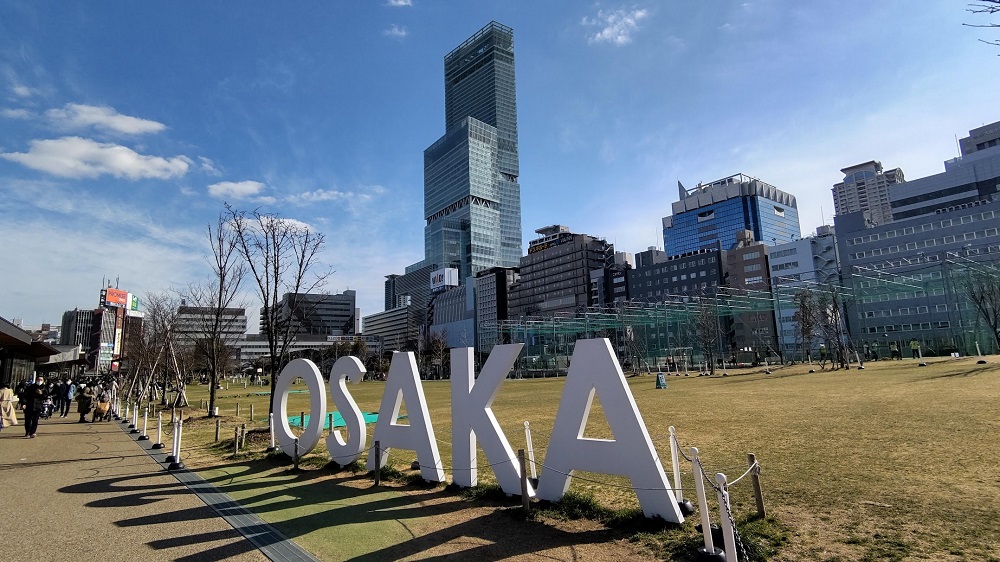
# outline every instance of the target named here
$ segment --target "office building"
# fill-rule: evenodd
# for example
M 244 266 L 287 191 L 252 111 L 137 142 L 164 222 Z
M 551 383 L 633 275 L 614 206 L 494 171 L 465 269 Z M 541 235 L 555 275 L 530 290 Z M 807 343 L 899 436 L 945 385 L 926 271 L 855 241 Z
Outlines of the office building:
M 724 267 L 726 252 L 716 249 L 704 249 L 673 256 L 659 257 L 655 260 L 643 259 L 644 265 L 627 272 L 629 297 L 632 301 L 646 303 L 659 303 L 675 301 L 677 297 L 714 296 L 723 282 Z
M 475 299 L 475 308 L 476 350 L 481 353 L 488 353 L 496 344 L 501 343 L 499 336 L 499 324 L 509 318 L 508 299 L 511 286 L 519 280 L 519 270 L 512 268 L 494 268 L 478 273 L 474 281 Z
M 521 255 L 520 194 L 514 68 L 513 31 L 507 27 L 493 21 L 445 56 L 445 135 L 424 151 L 425 192 L 424 204 L 425 232 L 425 264 L 432 264 L 439 268 L 456 268 L 463 280 L 492 267 L 515 267 Z
M 976 270 L 978 263 L 995 262 L 1000 254 L 1000 147 L 989 147 L 945 163 L 946 172 L 894 186 L 890 193 L 895 222 L 885 225 L 872 225 L 861 211 L 835 218 L 837 243 L 843 275 L 853 294 L 846 307 L 848 324 L 853 339 L 878 340 L 884 350 L 890 342 L 904 343 L 912 339 L 922 342 L 924 351 L 937 354 L 951 352 L 975 353 L 975 341 L 981 342 L 985 351 L 992 351 L 992 338 L 983 333 L 983 325 L 961 288 L 963 273 Z
M 875 224 L 884 224 L 892 221 L 892 210 L 889 200 L 889 187 L 905 181 L 901 168 L 885 170 L 879 161 L 870 161 L 842 169 L 845 179 L 832 187 L 836 215 L 859 211 L 870 211 L 870 220 Z
M 982 150 L 978 150 L 967 156 L 959 157 L 945 162 L 945 172 L 904 183 L 893 187 L 891 194 L 891 204 L 894 220 L 898 220 L 936 214 L 947 208 L 979 205 L 994 200 L 1000 192 L 1000 147 L 995 146 Z
M 959 140 L 960 151 L 962 156 L 968 156 L 975 152 L 988 149 L 1000 145 L 1000 121 L 969 130 L 969 136 Z
M 285 293 L 278 306 L 278 326 L 284 326 L 286 322 L 291 324 L 292 333 L 296 335 L 333 336 L 352 335 L 356 333 L 357 314 L 356 303 L 356 292 L 350 289 L 338 294 L 300 293 Z M 260 321 L 260 332 L 264 332 L 264 318 L 262 310 Z
M 771 247 L 768 252 L 772 290 L 775 300 L 774 308 L 778 327 L 778 341 L 781 354 L 800 361 L 805 355 L 798 323 L 796 319 L 797 310 L 793 301 L 796 293 L 803 290 L 820 291 L 827 287 L 840 285 L 840 266 L 837 253 L 837 241 L 833 227 L 826 225 L 818 227 L 815 235 Z M 818 346 L 820 340 L 817 336 L 814 347 Z
M 752 231 L 755 240 L 772 244 L 788 241 L 801 236 L 795 197 L 758 179 L 742 174 L 738 174 L 707 184 L 700 184 L 689 190 L 678 181 L 679 201 L 672 203 L 672 215 L 662 219 L 665 254 L 678 255 L 699 250 L 719 248 L 727 250 L 737 245 L 737 233 L 746 230 Z
M 551 316 L 559 314 L 573 314 L 595 304 L 592 296 L 590 275 L 593 270 L 602 268 L 612 260 L 614 249 L 606 240 L 583 234 L 571 233 L 566 226 L 555 225 L 535 230 L 541 237 L 529 242 L 528 254 L 520 259 L 520 280 L 511 287 L 509 306 L 511 318 L 534 316 Z
M 727 251 L 725 268 L 726 282 L 725 292 L 733 306 L 731 331 L 733 343 L 742 350 L 757 353 L 760 357 L 777 356 L 778 351 L 774 313 L 771 295 L 771 280 L 769 274 L 769 247 L 754 238 L 751 231 L 739 232 L 737 246 Z
M 418 349 L 420 330 L 426 323 L 426 318 L 420 317 L 415 307 L 411 306 L 401 306 L 363 317 L 363 335 L 377 337 L 382 343 L 382 351 L 414 351 Z
M 94 311 L 92 310 L 82 310 L 76 309 L 64 312 L 62 319 L 59 345 L 82 345 L 86 348 L 89 347 Z
M 460 347 L 475 347 L 475 308 L 474 283 L 467 283 L 463 285 L 450 287 L 435 294 L 431 301 L 430 314 L 431 318 L 430 333 L 443 338 L 447 348 Z

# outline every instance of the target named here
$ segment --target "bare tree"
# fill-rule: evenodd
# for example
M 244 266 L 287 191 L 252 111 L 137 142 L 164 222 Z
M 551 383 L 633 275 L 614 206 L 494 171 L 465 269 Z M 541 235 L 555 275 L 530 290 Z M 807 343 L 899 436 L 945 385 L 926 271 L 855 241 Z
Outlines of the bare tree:
M 698 300 L 692 321 L 694 337 L 698 343 L 707 362 L 711 374 L 715 375 L 715 351 L 720 339 L 719 318 L 718 307 L 714 298 L 703 297 Z
M 998 347 L 1000 347 L 1000 277 L 997 273 L 986 270 L 975 270 L 967 267 L 963 272 L 961 284 L 964 293 L 969 298 L 978 314 L 989 327 Z
M 800 342 L 804 359 L 811 363 L 811 352 L 816 339 L 820 332 L 820 319 L 819 307 L 816 296 L 810 289 L 802 289 L 793 295 L 793 301 L 795 308 L 793 319 L 796 323 L 796 339 Z
M 226 217 L 236 237 L 237 248 L 253 277 L 261 303 L 261 327 L 268 344 L 269 372 L 271 387 L 270 412 L 274 410 L 274 394 L 277 372 L 283 367 L 288 355 L 288 350 L 296 335 L 290 314 L 281 314 L 282 296 L 287 295 L 287 306 L 292 310 L 297 309 L 299 295 L 316 291 L 324 285 L 332 270 L 317 271 L 319 255 L 325 243 L 325 237 L 305 224 L 256 210 L 249 212 L 237 210 L 226 204 Z
M 220 213 L 216 225 L 207 224 L 207 232 L 211 250 L 209 261 L 212 272 L 211 280 L 189 285 L 184 294 L 187 304 L 188 318 L 191 323 L 184 332 L 186 344 L 194 350 L 196 356 L 204 360 L 208 371 L 210 384 L 208 416 L 214 417 L 217 387 L 222 373 L 231 366 L 233 353 L 236 347 L 246 312 L 246 303 L 239 301 L 241 285 L 248 266 L 238 252 L 239 240 L 226 215 Z
M 967 4 L 966 11 L 975 14 L 979 14 L 994 15 L 1000 13 L 1000 0 L 979 0 L 976 2 Z M 991 23 L 984 24 L 962 24 L 969 27 L 986 28 L 1000 28 L 1000 23 Z M 986 40 L 980 39 L 981 42 L 991 45 L 1000 46 L 1000 40 Z
M 847 368 L 850 361 L 848 353 L 847 341 L 842 310 L 843 300 L 840 288 L 832 284 L 817 297 L 818 323 L 831 355 L 832 362 L 839 367 Z
M 169 291 L 147 293 L 144 300 L 145 312 L 143 323 L 143 335 L 139 349 L 140 356 L 139 361 L 142 365 L 135 382 L 135 388 L 132 392 L 138 399 L 151 398 L 157 394 L 160 388 L 161 405 L 166 405 L 166 388 L 169 370 L 168 359 L 170 341 L 174 336 L 178 306 L 178 299 Z

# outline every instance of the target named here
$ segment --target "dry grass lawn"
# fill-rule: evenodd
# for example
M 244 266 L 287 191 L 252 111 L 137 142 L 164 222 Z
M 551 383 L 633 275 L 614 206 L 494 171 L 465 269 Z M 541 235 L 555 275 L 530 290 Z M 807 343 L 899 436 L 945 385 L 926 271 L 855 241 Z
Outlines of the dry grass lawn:
M 987 365 L 977 365 L 974 358 L 937 359 L 920 368 L 915 360 L 871 362 L 865 370 L 807 372 L 808 366 L 783 367 L 767 375 L 760 370 L 731 370 L 728 377 L 668 377 L 669 388 L 657 390 L 651 375 L 629 378 L 632 391 L 669 476 L 668 426 L 675 425 L 682 445 L 699 447 L 707 468 L 736 477 L 746 469 L 746 452 L 757 454 L 767 509 L 790 528 L 790 540 L 774 560 L 989 560 L 1000 561 L 1000 363 L 992 357 Z M 231 457 L 233 426 L 245 421 L 252 427 L 266 428 L 267 396 L 247 396 L 262 389 L 237 386 L 221 392 L 222 443 L 213 447 L 214 422 L 197 409 L 186 411 L 185 462 L 323 559 L 418 559 L 460 553 L 487 559 L 544 557 L 564 560 L 651 559 L 665 551 L 649 550 L 649 536 L 610 531 L 597 523 L 538 519 L 519 521 L 506 510 L 465 500 L 449 490 L 393 484 L 374 490 L 366 474 L 327 470 L 325 447 L 321 445 L 306 460 L 301 474 L 287 472 L 287 464 L 254 456 Z M 537 462 L 542 462 L 565 379 L 506 380 L 493 408 L 514 449 L 524 447 L 523 421 L 530 421 Z M 450 390 L 448 381 L 425 381 L 424 388 L 445 467 L 451 466 Z M 637 506 L 633 492 L 575 478 L 572 490 L 593 494 L 601 504 L 615 509 Z M 349 387 L 362 410 L 377 411 L 384 383 L 366 382 Z M 754 510 L 748 480 L 732 488 L 737 515 Z M 601 409 L 592 409 L 587 435 L 609 436 Z M 407 472 L 414 453 L 394 450 L 390 462 Z M 290 395 L 290 412 L 308 408 L 306 394 Z M 620 485 L 628 481 L 604 475 L 579 474 L 585 478 Z M 194 405 L 207 395 L 207 388 L 194 386 L 188 392 Z M 682 477 L 686 497 L 694 496 L 690 467 Z M 235 418 L 237 401 L 245 418 L 253 401 L 258 420 Z M 480 483 L 492 481 L 489 470 L 480 471 Z M 258 439 L 251 447 L 259 452 L 265 443 Z

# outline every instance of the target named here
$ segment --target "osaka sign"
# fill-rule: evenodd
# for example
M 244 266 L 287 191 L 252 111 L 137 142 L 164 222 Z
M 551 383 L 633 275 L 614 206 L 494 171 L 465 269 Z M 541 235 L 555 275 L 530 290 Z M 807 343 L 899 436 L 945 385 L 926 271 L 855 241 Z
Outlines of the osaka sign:
M 679 523 L 683 521 L 670 484 L 608 339 L 577 340 L 536 491 L 529 483 L 528 495 L 556 502 L 569 490 L 573 471 L 580 470 L 629 477 L 645 515 Z M 474 374 L 472 347 L 451 350 L 452 463 L 454 484 L 468 488 L 477 484 L 477 441 L 505 493 L 519 495 L 521 476 L 516 456 L 491 407 L 524 344 L 495 346 L 477 378 Z M 445 473 L 413 353 L 398 352 L 393 355 L 372 440 L 380 441 L 380 455 L 368 454 L 367 468 L 374 471 L 386 464 L 391 447 L 415 452 L 424 480 L 444 483 Z M 288 398 L 292 383 L 302 377 L 310 394 L 310 420 L 299 440 L 299 455 L 311 451 L 320 441 L 327 410 L 327 393 L 319 370 L 310 360 L 295 359 L 281 371 L 276 386 L 278 406 L 275 436 L 284 453 L 293 455 L 295 438 L 288 423 Z M 356 357 L 342 357 L 333 365 L 329 379 L 329 397 L 346 422 L 346 433 L 333 428 L 325 442 L 332 459 L 343 466 L 359 459 L 368 447 L 364 416 L 348 390 L 347 381 L 360 382 L 366 370 Z M 583 436 L 594 397 L 598 396 L 615 439 L 592 439 Z M 404 400 L 410 425 L 396 423 Z

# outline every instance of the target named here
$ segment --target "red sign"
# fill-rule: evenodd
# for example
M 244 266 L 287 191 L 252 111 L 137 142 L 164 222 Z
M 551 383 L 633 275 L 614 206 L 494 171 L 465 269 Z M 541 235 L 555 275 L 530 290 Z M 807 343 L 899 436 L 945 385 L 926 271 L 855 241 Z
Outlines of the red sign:
M 109 306 L 126 307 L 129 305 L 128 292 L 110 287 L 106 289 L 105 304 Z

